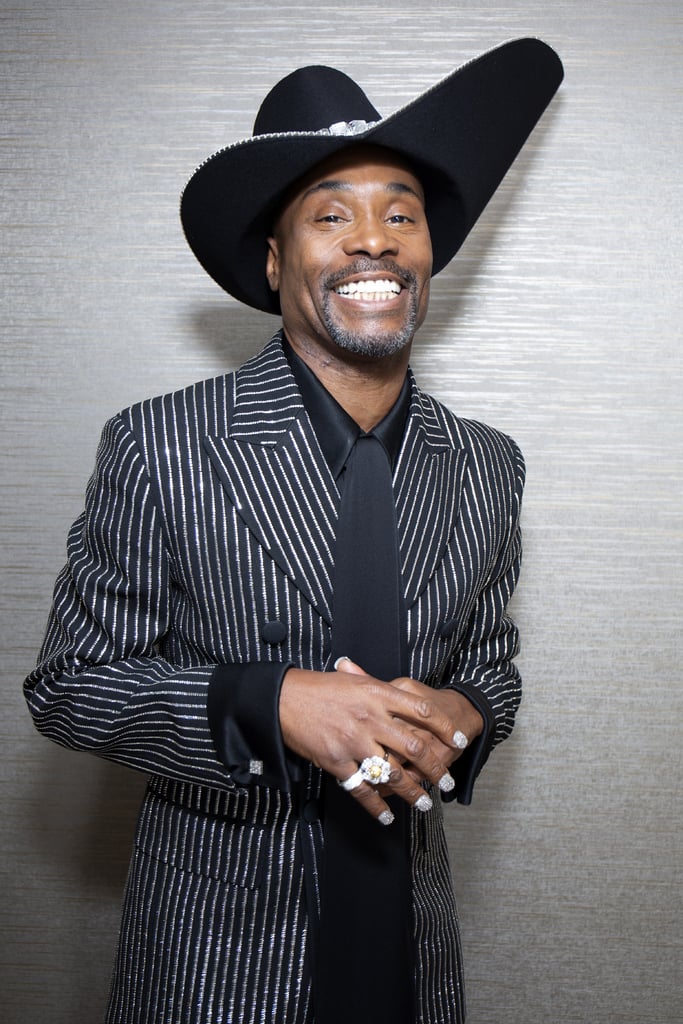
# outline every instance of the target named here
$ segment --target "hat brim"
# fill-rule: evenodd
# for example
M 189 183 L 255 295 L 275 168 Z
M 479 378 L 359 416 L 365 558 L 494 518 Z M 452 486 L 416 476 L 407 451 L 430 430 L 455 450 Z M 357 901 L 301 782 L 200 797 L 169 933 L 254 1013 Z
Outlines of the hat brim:
M 220 286 L 239 300 L 255 308 L 277 314 L 280 310 L 278 295 L 270 290 L 265 275 L 268 236 L 285 193 L 317 164 L 349 146 L 372 144 L 389 148 L 413 164 L 425 190 L 426 210 L 433 248 L 433 275 L 439 272 L 455 255 L 510 167 L 562 80 L 563 66 L 554 51 L 541 40 L 528 38 L 511 41 L 465 64 L 408 105 L 359 134 L 346 136 L 301 132 L 256 136 L 223 149 L 209 158 L 194 172 L 181 197 L 181 219 L 187 240 L 202 266 Z

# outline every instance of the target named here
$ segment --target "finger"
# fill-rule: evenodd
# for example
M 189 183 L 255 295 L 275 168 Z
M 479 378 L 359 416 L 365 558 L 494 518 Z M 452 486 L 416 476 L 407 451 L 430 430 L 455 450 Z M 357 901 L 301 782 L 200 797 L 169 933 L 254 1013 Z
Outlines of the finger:
M 400 680 L 401 685 L 410 684 L 410 688 L 401 692 L 412 692 L 417 696 L 420 706 L 419 711 L 425 715 L 424 721 L 419 728 L 422 736 L 437 756 L 437 760 L 446 767 L 463 755 L 470 744 L 472 737 L 467 735 L 464 730 L 465 726 L 461 729 L 454 726 L 453 716 L 443 706 L 439 691 L 434 692 L 413 680 Z M 446 784 L 440 788 L 447 790 L 449 786 L 449 777 L 445 776 L 443 780 Z M 423 701 L 427 701 L 428 709 L 422 706 Z M 416 691 L 411 687 L 420 687 Z M 422 694 L 426 688 L 427 695 Z
M 415 785 L 414 794 L 422 795 L 424 792 L 424 785 L 427 781 L 421 773 L 409 762 L 401 766 L 405 774 L 412 780 Z M 379 788 L 383 796 L 391 795 L 392 791 L 389 786 L 384 786 Z M 422 803 L 418 809 L 423 809 Z M 440 782 L 438 787 L 442 788 Z
M 423 786 L 423 779 L 417 771 L 411 766 L 405 766 L 395 761 L 392 765 L 391 778 L 384 788 L 385 792 L 397 796 L 403 800 L 410 806 L 421 812 L 427 812 L 432 809 L 433 801 Z
M 382 796 L 377 787 L 365 782 L 350 794 L 351 798 L 355 799 L 363 808 L 383 826 L 387 826 L 393 823 L 395 816 L 391 809 Z
M 419 772 L 410 763 L 406 763 L 400 766 L 406 774 L 410 776 L 416 785 L 422 788 L 425 780 Z M 379 788 L 383 796 L 390 794 L 390 790 L 388 786 L 384 786 Z
M 430 747 L 436 764 L 442 765 L 446 768 L 438 780 L 430 779 L 435 782 L 443 793 L 450 793 L 455 787 L 455 782 L 448 769 L 464 751 L 451 749 L 447 747 L 429 733 L 423 731 L 421 735 Z M 411 773 L 413 777 L 422 782 L 425 780 L 411 762 L 404 762 L 403 767 L 404 771 Z
M 381 756 L 377 755 L 364 760 L 358 769 L 345 779 L 338 780 L 341 787 L 360 803 L 364 809 L 385 826 L 394 821 L 394 815 L 383 797 L 389 794 L 394 794 L 419 811 L 424 812 L 431 810 L 433 805 L 431 797 L 426 793 L 418 779 L 404 769 L 394 758 L 383 752 Z
M 454 780 L 450 773 L 449 769 L 465 752 L 467 741 L 455 747 L 447 746 L 430 733 L 424 730 L 414 730 L 415 737 L 420 736 L 418 741 L 409 743 L 408 748 L 414 752 L 404 758 L 404 767 L 420 774 L 424 780 L 428 780 L 437 785 L 442 792 L 447 793 L 452 791 L 455 786 Z
M 393 812 L 382 796 L 381 790 L 385 786 L 375 785 L 367 781 L 363 770 L 359 767 L 346 778 L 337 780 L 339 784 L 348 794 L 349 798 L 354 800 L 382 825 L 390 825 L 394 819 Z
M 454 758 L 452 749 L 432 734 L 428 729 L 411 727 L 399 718 L 394 718 L 376 738 L 396 755 L 397 761 L 403 764 L 409 764 L 422 780 L 427 780 L 442 788 L 449 786 L 448 766 Z
M 412 769 L 404 766 L 392 755 L 387 755 L 386 762 L 391 770 L 388 779 L 375 785 L 369 784 L 369 789 L 374 791 L 382 798 L 392 795 L 398 796 L 408 804 L 419 811 L 424 812 L 431 810 L 433 805 L 432 799 L 423 787 L 421 777 Z M 360 799 L 366 801 L 370 808 L 379 806 L 378 802 L 371 799 L 371 795 L 359 787 L 355 795 Z
M 355 675 L 367 675 L 367 673 L 359 666 L 346 656 L 341 656 L 335 661 L 334 666 L 335 671 L 340 671 Z
M 392 682 L 387 698 L 391 714 L 406 723 L 428 731 L 450 749 L 454 749 L 453 736 L 454 731 L 452 722 L 446 713 L 441 709 L 430 688 L 417 684 L 420 688 L 417 692 L 404 690 L 395 687 Z
M 446 715 L 453 729 L 449 744 L 454 753 L 453 759 L 460 757 L 478 734 L 482 731 L 483 721 L 480 714 L 466 697 L 454 691 L 447 689 L 438 689 L 434 690 L 430 688 L 430 694 L 432 698 Z M 392 685 L 406 692 L 421 693 L 424 685 L 418 681 L 407 677 L 403 677 L 392 681 Z M 450 706 L 444 707 L 444 701 L 448 701 Z M 458 704 L 454 709 L 453 705 L 454 701 Z

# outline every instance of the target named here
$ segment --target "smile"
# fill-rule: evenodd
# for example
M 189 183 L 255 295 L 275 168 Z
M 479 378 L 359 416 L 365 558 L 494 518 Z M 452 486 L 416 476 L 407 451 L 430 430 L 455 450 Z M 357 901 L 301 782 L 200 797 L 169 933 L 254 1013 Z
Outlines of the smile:
M 353 299 L 365 301 L 386 301 L 403 291 L 401 286 L 396 280 L 381 279 L 379 280 L 365 280 L 343 284 L 334 288 L 335 293 Z

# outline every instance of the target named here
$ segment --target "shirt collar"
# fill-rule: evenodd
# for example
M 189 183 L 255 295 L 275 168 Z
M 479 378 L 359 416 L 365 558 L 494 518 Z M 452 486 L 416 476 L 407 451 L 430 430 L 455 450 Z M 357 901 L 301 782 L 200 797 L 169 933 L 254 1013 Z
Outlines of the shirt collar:
M 309 367 L 296 353 L 283 335 L 283 350 L 291 368 L 322 452 L 335 479 L 340 475 L 356 440 L 362 432 L 360 428 L 324 386 Z M 371 431 L 381 442 L 386 450 L 393 470 L 398 455 L 410 406 L 411 390 L 407 374 L 399 396 L 390 412 Z

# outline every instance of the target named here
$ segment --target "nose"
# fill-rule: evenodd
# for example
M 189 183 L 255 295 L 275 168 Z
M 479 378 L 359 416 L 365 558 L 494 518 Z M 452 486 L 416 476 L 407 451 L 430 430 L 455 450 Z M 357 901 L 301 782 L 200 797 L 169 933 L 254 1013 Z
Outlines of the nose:
M 369 213 L 356 218 L 351 230 L 345 238 L 345 250 L 348 255 L 366 255 L 370 258 L 377 259 L 386 255 L 397 255 L 397 241 L 389 227 L 381 218 Z

